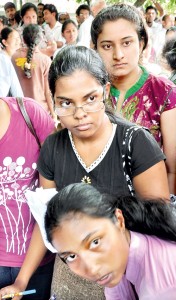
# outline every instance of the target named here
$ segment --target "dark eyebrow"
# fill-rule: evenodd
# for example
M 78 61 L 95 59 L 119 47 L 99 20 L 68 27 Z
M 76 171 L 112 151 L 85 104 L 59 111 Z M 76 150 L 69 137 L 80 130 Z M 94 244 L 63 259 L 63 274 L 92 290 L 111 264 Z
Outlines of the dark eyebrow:
M 59 99 L 71 101 L 73 101 L 73 99 L 66 97 L 62 96 L 58 96 L 55 98 Z M 86 98 L 90 96 L 94 93 L 98 91 L 96 90 L 94 90 L 92 91 L 87 94 L 82 97 L 85 98 Z
M 113 43 L 113 41 L 109 40 L 104 40 L 100 42 L 100 44 L 103 43 Z M 124 40 L 128 38 L 132 38 L 134 36 L 127 36 L 123 38 L 120 40 Z
M 96 230 L 92 232 L 91 232 L 88 234 L 86 236 L 81 242 L 81 244 L 85 244 L 83 243 L 87 242 L 87 239 L 88 241 L 90 237 L 98 231 Z M 65 252 L 58 252 L 58 254 L 61 258 L 64 254 L 65 257 L 65 255 L 69 255 L 75 252 L 67 251 L 63 251 Z

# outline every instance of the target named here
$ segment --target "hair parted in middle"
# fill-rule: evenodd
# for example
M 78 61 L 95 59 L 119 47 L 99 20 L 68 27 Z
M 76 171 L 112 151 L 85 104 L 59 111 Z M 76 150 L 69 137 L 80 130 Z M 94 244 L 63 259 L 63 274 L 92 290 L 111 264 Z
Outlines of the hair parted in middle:
M 99 34 L 102 32 L 104 24 L 109 21 L 111 22 L 115 21 L 119 19 L 123 19 L 128 21 L 135 25 L 136 26 L 136 30 L 139 40 L 144 42 L 143 50 L 145 49 L 148 43 L 148 35 L 145 23 L 144 22 L 139 11 L 134 6 L 127 4 L 121 3 L 123 4 L 116 4 L 108 7 L 99 12 L 97 16 L 95 18 L 92 23 L 91 30 L 91 36 L 95 49 L 97 49 L 97 42 Z
M 49 73 L 49 84 L 51 92 L 53 96 L 55 95 L 56 81 L 60 78 L 65 76 L 69 76 L 78 70 L 84 70 L 88 73 L 93 77 L 103 86 L 107 83 L 109 79 L 108 74 L 105 67 L 103 62 L 99 55 L 95 50 L 82 46 L 67 46 L 59 51 L 59 52 L 53 61 L 50 68 Z

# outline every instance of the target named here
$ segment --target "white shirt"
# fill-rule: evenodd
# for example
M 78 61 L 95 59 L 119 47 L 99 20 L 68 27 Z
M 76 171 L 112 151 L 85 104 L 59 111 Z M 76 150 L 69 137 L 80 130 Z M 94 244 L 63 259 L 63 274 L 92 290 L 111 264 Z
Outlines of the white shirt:
M 0 96 L 2 97 L 6 97 L 9 93 L 10 92 L 10 95 L 14 97 L 22 97 L 24 96 L 23 93 L 21 86 L 14 68 L 10 58 L 2 51 L 0 51 Z
M 56 21 L 55 26 L 52 28 L 50 28 L 49 24 L 46 24 L 42 27 L 44 28 L 45 34 L 47 41 L 54 41 L 58 42 L 59 41 L 63 42 L 64 40 L 61 33 L 62 24 L 60 22 Z
M 79 29 L 78 37 L 78 41 L 77 45 L 82 46 L 86 46 L 84 47 L 90 48 L 91 36 L 91 27 L 93 19 L 94 19 L 92 15 L 90 15 L 81 25 Z

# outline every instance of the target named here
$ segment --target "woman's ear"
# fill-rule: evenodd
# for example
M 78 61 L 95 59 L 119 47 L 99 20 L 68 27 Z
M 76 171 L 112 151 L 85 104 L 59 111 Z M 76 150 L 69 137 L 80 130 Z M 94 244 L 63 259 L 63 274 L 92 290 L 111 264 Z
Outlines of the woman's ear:
M 105 99 L 108 99 L 109 98 L 110 88 L 111 85 L 110 82 L 107 82 L 105 86 Z
M 8 45 L 8 44 L 6 40 L 4 39 L 2 39 L 2 43 L 6 48 Z
M 115 211 L 115 215 L 117 220 L 117 224 L 118 228 L 123 230 L 124 232 L 125 230 L 125 220 L 123 216 L 122 211 L 120 209 L 116 209 Z

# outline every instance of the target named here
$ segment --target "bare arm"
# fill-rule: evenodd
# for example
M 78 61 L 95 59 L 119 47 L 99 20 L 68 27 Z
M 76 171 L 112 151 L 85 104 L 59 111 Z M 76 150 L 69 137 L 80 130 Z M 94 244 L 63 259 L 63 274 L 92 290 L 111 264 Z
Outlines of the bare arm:
M 25 290 L 31 277 L 35 271 L 38 267 L 43 258 L 46 253 L 47 250 L 45 246 L 37 223 L 36 223 L 33 231 L 29 247 L 24 260 L 23 264 L 17 277 L 13 285 L 12 285 L 5 287 L 0 290 L 0 298 L 1 300 L 1 296 L 14 292 L 18 292 L 23 291 Z M 55 185 L 54 181 L 50 181 L 41 176 L 40 177 L 41 183 L 40 185 L 44 188 L 53 188 L 56 186 Z M 17 296 L 19 297 L 14 297 L 13 300 L 18 300 L 22 298 L 21 296 Z
M 166 170 L 164 161 L 161 161 L 142 173 L 138 175 L 133 178 L 133 184 L 137 195 L 143 198 L 153 198 L 151 199 L 158 198 L 169 199 L 170 197 L 168 183 Z
M 39 265 L 44 256 L 46 252 L 46 248 L 43 242 L 42 235 L 41 237 L 39 226 L 38 228 L 37 222 L 36 224 L 33 231 L 30 243 L 25 259 L 18 275 L 13 285 L 7 286 L 0 290 L 0 298 L 1 300 L 1 295 L 3 295 L 16 292 L 23 291 L 25 290 L 30 279 L 32 275 L 35 271 Z M 13 300 L 18 300 L 22 298 L 22 297 L 17 296 L 19 297 L 14 297 Z
M 176 108 L 173 109 L 162 113 L 161 118 L 161 130 L 163 141 L 163 150 L 166 156 L 166 166 L 168 177 L 169 186 L 170 192 L 176 195 Z
M 44 188 L 44 189 L 55 188 L 56 186 L 55 182 L 47 179 L 45 178 L 41 175 L 39 175 L 39 178 L 40 186 Z
M 154 5 L 158 11 L 160 15 L 161 18 L 164 14 L 164 10 L 160 3 L 155 0 L 152 0 L 152 1 Z

